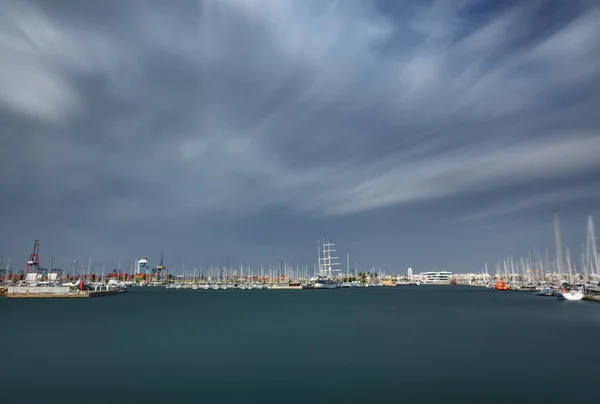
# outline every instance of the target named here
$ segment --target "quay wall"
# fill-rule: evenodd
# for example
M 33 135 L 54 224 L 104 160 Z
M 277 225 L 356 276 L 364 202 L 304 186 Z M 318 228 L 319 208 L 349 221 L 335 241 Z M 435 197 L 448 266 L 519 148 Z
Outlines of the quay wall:
M 71 290 L 71 288 L 67 286 L 61 287 L 40 287 L 10 286 L 8 288 L 7 298 L 87 298 L 109 296 L 123 293 L 123 291 L 111 290 L 97 290 L 85 291 Z
M 70 286 L 57 286 L 53 287 L 35 286 L 9 286 L 7 291 L 7 295 L 33 295 L 37 294 L 46 295 L 66 295 L 70 293 Z

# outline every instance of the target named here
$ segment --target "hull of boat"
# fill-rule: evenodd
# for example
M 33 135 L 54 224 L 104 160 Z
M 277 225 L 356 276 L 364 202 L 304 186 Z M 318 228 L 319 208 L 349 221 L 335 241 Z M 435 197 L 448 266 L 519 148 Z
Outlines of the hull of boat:
M 550 297 L 555 295 L 555 291 L 553 290 L 549 290 L 551 291 L 540 291 L 535 293 L 535 295 L 540 296 Z
M 314 284 L 314 288 L 317 289 L 334 289 L 338 287 L 338 284 L 336 283 L 320 283 L 318 282 Z
M 560 300 L 564 300 L 575 301 L 582 300 L 584 296 L 583 292 L 579 291 L 556 291 L 555 296 Z

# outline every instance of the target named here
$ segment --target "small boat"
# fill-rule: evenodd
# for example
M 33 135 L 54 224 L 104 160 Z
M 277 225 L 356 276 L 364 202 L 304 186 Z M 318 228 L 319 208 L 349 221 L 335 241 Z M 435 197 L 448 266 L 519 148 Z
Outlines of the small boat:
M 582 300 L 584 296 L 583 290 L 576 288 L 566 286 L 555 292 L 555 296 L 560 300 L 566 300 L 573 301 Z
M 314 288 L 317 289 L 334 289 L 339 287 L 338 282 L 331 278 L 319 278 L 314 281 Z
M 510 288 L 502 279 L 498 279 L 500 280 L 496 281 L 493 287 L 494 290 L 510 290 Z
M 540 296 L 554 296 L 556 290 L 550 287 L 544 287 L 539 290 L 535 292 L 535 295 Z

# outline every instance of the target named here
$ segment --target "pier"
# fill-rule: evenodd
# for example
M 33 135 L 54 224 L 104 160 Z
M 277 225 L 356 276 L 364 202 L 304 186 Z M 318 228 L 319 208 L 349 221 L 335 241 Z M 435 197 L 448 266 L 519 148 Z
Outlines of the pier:
M 113 295 L 127 292 L 127 290 L 100 290 L 96 291 L 85 291 L 81 293 L 87 294 L 87 297 L 91 298 L 96 297 L 100 297 Z
M 586 300 L 600 302 L 600 294 L 585 294 L 583 298 L 583 300 Z
M 8 286 L 5 294 L 6 298 L 88 298 L 109 296 L 126 292 L 126 290 L 118 290 L 114 289 L 108 290 L 95 290 L 85 291 L 73 290 L 67 286 L 46 287 L 32 286 Z

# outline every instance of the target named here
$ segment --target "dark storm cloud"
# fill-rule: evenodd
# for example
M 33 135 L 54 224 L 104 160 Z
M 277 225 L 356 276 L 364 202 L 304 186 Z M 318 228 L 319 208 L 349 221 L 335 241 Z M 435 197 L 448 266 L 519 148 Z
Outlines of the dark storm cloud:
M 0 1 L 0 175 L 1 219 L 12 222 L 37 210 L 38 224 L 59 222 L 66 228 L 109 225 L 185 220 L 219 214 L 229 217 L 265 217 L 272 209 L 308 216 L 349 215 L 416 202 L 441 201 L 486 191 L 491 199 L 456 214 L 471 220 L 514 213 L 557 201 L 591 198 L 579 178 L 600 168 L 597 106 L 600 102 L 600 9 L 595 2 L 505 1 L 359 2 L 227 0 L 131 2 L 27 1 Z M 504 192 L 530 184 L 542 184 L 530 192 Z M 499 205 L 498 191 L 511 208 Z

